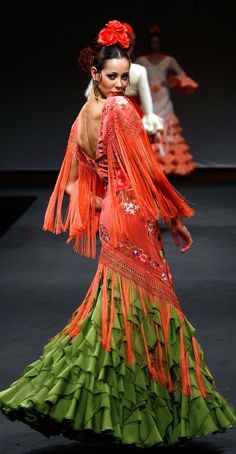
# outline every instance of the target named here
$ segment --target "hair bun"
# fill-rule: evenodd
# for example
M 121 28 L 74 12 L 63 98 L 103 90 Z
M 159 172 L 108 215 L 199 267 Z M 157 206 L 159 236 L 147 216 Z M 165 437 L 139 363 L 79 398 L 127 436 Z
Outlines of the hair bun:
M 97 52 L 89 46 L 81 50 L 78 59 L 78 63 L 81 69 L 85 72 L 90 72 L 90 69 L 93 64 L 94 57 L 95 57 Z

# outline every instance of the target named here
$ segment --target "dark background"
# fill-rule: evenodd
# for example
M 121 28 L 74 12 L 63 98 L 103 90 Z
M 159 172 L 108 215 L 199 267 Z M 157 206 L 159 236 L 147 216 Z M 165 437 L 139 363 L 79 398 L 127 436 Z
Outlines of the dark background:
M 147 32 L 150 26 L 158 22 L 165 34 L 162 50 L 174 56 L 189 76 L 199 82 L 199 90 L 189 95 L 172 94 L 176 114 L 180 119 L 184 134 L 195 160 L 203 167 L 236 167 L 235 110 L 235 64 L 234 33 L 236 10 L 235 2 L 216 0 L 163 0 L 147 1 L 99 0 L 95 2 L 63 2 L 63 6 L 55 2 L 20 2 L 16 3 L 2 2 L 1 13 L 1 58 L 2 62 L 1 83 L 2 92 L 1 105 L 0 170 L 55 170 L 59 168 L 64 151 L 70 127 L 85 99 L 83 95 L 89 78 L 77 65 L 77 57 L 79 50 L 88 44 L 108 20 L 118 19 L 132 24 L 137 34 L 135 57 L 147 50 Z

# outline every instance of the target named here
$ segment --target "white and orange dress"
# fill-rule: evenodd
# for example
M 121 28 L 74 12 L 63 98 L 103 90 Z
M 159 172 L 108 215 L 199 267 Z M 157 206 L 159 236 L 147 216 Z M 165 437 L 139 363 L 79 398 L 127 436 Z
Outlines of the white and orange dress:
M 173 88 L 183 93 L 188 93 L 196 89 L 198 85 L 194 80 L 187 76 L 184 71 L 173 57 L 168 55 L 164 55 L 160 62 L 153 64 L 146 54 L 137 58 L 136 62 L 146 68 L 148 76 L 152 97 L 154 113 L 163 118 L 164 122 L 164 129 L 161 136 L 157 135 L 152 145 L 156 153 L 159 163 L 166 174 L 174 174 L 185 175 L 190 173 L 196 168 L 196 164 L 193 160 L 193 158 L 189 151 L 189 147 L 186 142 L 182 134 L 182 129 L 179 120 L 174 111 L 173 104 L 170 95 L 170 89 Z

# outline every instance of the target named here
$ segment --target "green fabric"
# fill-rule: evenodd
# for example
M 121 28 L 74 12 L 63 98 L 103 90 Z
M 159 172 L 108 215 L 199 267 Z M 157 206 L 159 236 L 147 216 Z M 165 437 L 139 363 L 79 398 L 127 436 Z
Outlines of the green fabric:
M 70 438 L 86 430 L 110 435 L 117 442 L 145 447 L 161 444 L 172 444 L 178 442 L 181 437 L 201 436 L 218 431 L 222 431 L 235 425 L 236 420 L 232 406 L 215 388 L 214 381 L 205 363 L 201 351 L 201 367 L 207 398 L 203 398 L 198 388 L 195 370 L 195 362 L 191 339 L 195 331 L 187 320 L 184 324 L 184 339 L 185 349 L 189 354 L 189 367 L 192 396 L 182 396 L 180 383 L 179 338 L 180 321 L 177 309 L 172 306 L 168 341 L 169 363 L 174 389 L 170 394 L 166 387 L 152 380 L 147 367 L 146 356 L 141 331 L 142 322 L 149 351 L 153 350 L 156 340 L 155 323 L 159 330 L 159 340 L 163 343 L 163 336 L 159 309 L 158 298 L 151 302 L 146 299 L 147 317 L 143 312 L 134 283 L 130 292 L 130 309 L 128 317 L 132 325 L 132 346 L 135 354 L 136 362 L 129 366 L 126 360 L 126 340 L 124 330 L 121 299 L 118 279 L 116 280 L 115 299 L 115 318 L 112 332 L 111 349 L 108 353 L 101 346 L 101 323 L 102 279 L 94 295 L 94 304 L 88 316 L 80 325 L 81 332 L 73 338 L 59 334 L 45 346 L 42 356 L 26 368 L 21 377 L 8 388 L 0 393 L 0 406 L 3 413 L 12 420 L 19 419 L 47 435 L 62 434 Z M 110 277 L 108 272 L 108 303 L 111 296 Z

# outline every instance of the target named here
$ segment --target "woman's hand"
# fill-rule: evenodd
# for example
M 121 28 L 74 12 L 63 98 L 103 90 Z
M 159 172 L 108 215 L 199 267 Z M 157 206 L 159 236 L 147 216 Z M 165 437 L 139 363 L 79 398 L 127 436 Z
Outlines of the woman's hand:
M 97 211 L 101 211 L 102 204 L 103 200 L 101 197 L 97 196 L 94 197 L 91 193 L 90 199 L 90 203 L 92 207 L 95 203 L 95 208 Z
M 191 235 L 189 231 L 181 219 L 177 218 L 170 221 L 169 227 L 174 243 L 177 247 L 180 247 L 181 252 L 184 253 L 188 251 L 191 247 L 193 243 L 193 241 Z

